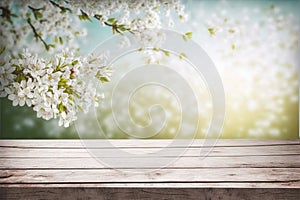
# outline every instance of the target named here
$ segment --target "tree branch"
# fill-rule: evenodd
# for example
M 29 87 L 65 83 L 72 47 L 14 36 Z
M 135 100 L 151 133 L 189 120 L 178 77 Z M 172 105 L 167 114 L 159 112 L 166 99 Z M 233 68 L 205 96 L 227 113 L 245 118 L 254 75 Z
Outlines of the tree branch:
M 19 17 L 15 14 L 11 13 L 10 9 L 7 7 L 2 7 L 1 5 L 0 9 L 2 10 L 2 14 L 0 16 L 5 18 L 9 21 L 8 22 L 12 24 L 13 23 L 11 19 L 11 17 Z
M 48 1 L 52 4 L 52 5 L 61 9 L 61 13 L 66 13 L 64 12 L 69 11 L 71 14 L 72 12 L 73 11 L 69 8 L 62 6 L 55 2 L 51 0 Z
M 49 50 L 49 46 L 45 41 L 37 32 L 37 31 L 31 22 L 30 17 L 29 19 L 28 17 L 27 22 L 30 26 L 34 34 L 34 38 L 35 37 L 40 40 L 43 44 L 45 46 L 46 50 Z

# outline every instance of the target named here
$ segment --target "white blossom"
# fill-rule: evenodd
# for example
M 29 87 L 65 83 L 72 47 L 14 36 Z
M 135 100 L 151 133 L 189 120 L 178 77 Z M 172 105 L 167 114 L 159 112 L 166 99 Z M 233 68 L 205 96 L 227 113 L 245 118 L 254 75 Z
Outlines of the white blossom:
M 59 125 L 69 126 L 71 122 L 77 119 L 76 115 L 81 109 L 87 112 L 91 105 L 97 104 L 94 99 L 101 100 L 93 85 L 88 85 L 84 81 L 94 78 L 105 78 L 107 82 L 109 80 L 112 72 L 110 68 L 106 67 L 108 56 L 105 52 L 102 56 L 96 57 L 90 55 L 86 57 L 78 56 L 67 50 L 61 52 L 51 59 L 44 59 L 30 53 L 25 49 L 21 55 L 20 53 L 20 58 L 13 58 L 6 64 L 14 65 L 18 70 L 5 70 L 12 75 L 8 84 L 3 84 L 1 90 L 8 94 L 8 99 L 12 101 L 14 106 L 22 106 L 26 105 L 33 108 L 37 113 L 37 117 L 48 120 L 54 118 L 59 118 Z M 22 80 L 18 81 L 19 76 Z M 5 69 L 6 65 L 1 68 Z
M 78 36 L 83 36 L 88 34 L 80 21 L 85 20 L 89 21 L 98 20 L 100 25 L 112 28 L 113 33 L 122 33 L 129 30 L 139 41 L 142 47 L 159 47 L 166 37 L 159 31 L 163 23 L 162 16 L 167 17 L 172 26 L 172 21 L 170 13 L 173 9 L 181 20 L 185 18 L 184 7 L 178 0 L 155 0 L 149 1 L 145 0 L 137 1 L 133 0 L 101 1 L 94 0 L 85 2 L 77 1 L 50 0 L 46 1 L 42 0 L 30 1 L 4 0 L 0 2 L 2 15 L 0 17 L 0 47 L 6 50 L 0 53 L 1 57 L 7 55 L 4 63 L 0 62 L 0 97 L 8 96 L 14 105 L 22 106 L 26 105 L 36 111 L 38 117 L 48 120 L 54 118 L 59 118 L 59 125 L 69 126 L 71 122 L 77 119 L 76 115 L 81 110 L 87 112 L 92 105 L 96 106 L 104 98 L 103 94 L 98 94 L 94 86 L 90 80 L 97 79 L 103 82 L 110 81 L 112 74 L 112 69 L 108 67 L 109 53 L 105 52 L 99 56 L 92 55 L 80 56 L 77 51 L 79 47 L 78 42 L 73 39 Z M 123 37 L 119 47 L 126 47 L 130 46 L 129 38 Z M 37 43 L 27 43 L 34 38 Z
M 10 84 L 16 77 L 17 76 L 12 73 L 15 71 L 15 67 L 11 66 L 9 63 L 5 63 L 5 65 L 0 67 L 0 82 L 2 86 L 6 86 Z

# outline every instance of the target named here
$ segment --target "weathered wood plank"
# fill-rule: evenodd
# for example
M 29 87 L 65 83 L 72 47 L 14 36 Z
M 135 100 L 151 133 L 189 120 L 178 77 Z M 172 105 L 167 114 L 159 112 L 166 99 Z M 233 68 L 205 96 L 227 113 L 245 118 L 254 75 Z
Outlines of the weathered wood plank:
M 300 144 L 298 145 L 294 145 L 288 146 L 284 145 L 272 146 L 252 146 L 242 147 L 238 146 L 232 147 L 220 147 L 218 146 L 213 148 L 208 156 L 210 157 L 221 156 L 266 156 L 270 155 L 274 156 L 287 155 L 300 155 Z M 17 158 L 26 157 L 31 157 L 29 158 L 38 157 L 91 157 L 88 151 L 84 148 L 79 149 L 75 148 L 70 148 L 64 149 L 58 147 L 54 149 L 44 148 L 28 148 L 18 147 L 20 148 L 0 147 L 0 157 L 19 157 Z M 156 152 L 161 149 L 156 148 L 146 147 L 137 149 L 128 147 L 124 147 L 122 148 L 118 148 L 129 153 L 140 155 L 147 153 Z M 116 149 L 112 149 L 103 147 L 103 149 L 99 149 L 98 152 L 102 157 L 118 157 L 118 155 L 113 154 Z M 186 156 L 200 156 L 201 148 L 191 147 L 192 148 L 187 148 L 183 155 Z M 181 148 L 169 148 L 168 150 L 161 153 L 162 156 L 173 156 L 175 152 L 179 152 Z
M 143 173 L 138 173 L 138 171 L 133 169 L 126 171 L 128 172 L 106 169 L 92 169 L 86 170 L 84 169 L 80 170 L 76 169 L 58 170 L 1 170 L 0 175 L 0 183 L 69 183 L 67 184 L 76 183 L 124 183 L 133 182 L 137 183 L 158 182 L 178 182 L 182 183 L 213 182 L 258 182 L 277 182 L 290 183 L 292 187 L 300 187 L 300 168 L 219 168 L 213 168 L 211 169 L 190 169 L 186 170 L 178 169 L 161 169 L 154 171 Z
M 245 199 L 258 200 L 265 199 L 263 200 L 285 199 L 298 200 L 300 195 L 300 190 L 296 189 L 230 189 L 219 188 L 217 189 L 207 188 L 197 188 L 199 189 L 187 188 L 182 189 L 174 188 L 99 188 L 36 188 L 29 187 L 31 188 L 0 188 L 0 199 L 17 200 L 26 198 L 27 199 L 43 199 L 47 200 L 54 199 L 63 199 L 67 200 L 80 199 L 172 199 L 177 200 L 188 199 L 186 200 L 195 199 L 199 200 L 216 199 Z
M 192 157 L 181 157 L 166 167 L 167 168 L 180 168 L 184 169 L 197 168 L 300 168 L 300 155 L 296 155 L 292 156 L 259 156 L 231 157 L 207 157 L 203 159 Z M 33 158 L 0 158 L 0 169 L 12 169 L 10 168 L 19 169 L 91 169 L 95 168 L 98 169 L 109 168 L 109 167 L 93 158 L 74 158 L 40 158 L 39 159 Z M 113 159 L 118 159 L 119 161 L 118 169 L 127 168 L 134 168 L 137 162 L 142 162 L 148 158 L 137 157 L 139 158 L 131 157 L 133 158 L 110 158 Z M 145 166 L 145 168 L 157 168 L 156 163 L 163 161 L 165 164 L 170 158 L 158 157 L 152 157 L 153 166 Z M 108 161 L 107 157 L 104 161 Z
M 111 169 L 104 164 L 100 163 L 92 157 L 79 140 L 1 140 L 0 145 L 0 199 L 61 199 L 63 193 L 65 199 L 84 199 L 97 197 L 101 199 L 116 198 L 123 198 L 138 199 L 142 198 L 203 199 L 234 198 L 253 199 L 299 199 L 300 177 L 300 140 L 219 140 L 208 156 L 200 160 L 200 153 L 204 140 L 197 140 L 174 162 L 162 169 L 158 169 L 155 164 L 165 159 L 176 158 L 176 152 L 182 152 L 186 147 L 182 145 L 173 146 L 160 154 L 151 158 L 154 165 L 146 166 L 147 170 L 135 169 L 137 163 L 143 163 L 143 154 L 154 152 L 166 147 L 170 141 L 166 140 L 116 140 L 108 141 L 113 145 L 108 145 L 106 141 L 102 143 L 91 143 L 93 150 L 100 154 L 103 159 L 111 159 L 120 161 L 117 167 L 120 170 Z M 115 147 L 132 154 L 139 153 L 130 157 L 122 157 L 114 152 Z
M 260 183 L 254 182 L 232 182 L 226 181 L 228 182 L 186 182 L 188 183 L 180 182 L 151 182 L 135 183 L 133 182 L 121 183 L 74 183 L 70 184 L 66 183 L 37 183 L 31 184 L 33 183 L 8 183 L 10 184 L 0 183 L 0 188 L 12 187 L 16 188 L 20 187 L 24 188 L 29 187 L 40 187 L 45 188 L 43 187 L 54 188 L 112 188 L 157 188 L 155 189 L 162 188 L 240 188 L 296 188 L 300 188 L 294 185 L 293 182 L 258 182 Z
M 65 148 L 83 148 L 82 141 L 80 140 L 69 140 L 64 140 L 0 140 L 0 147 L 28 147 L 37 148 L 37 147 L 41 148 L 45 147 L 46 148 L 58 148 L 56 147 Z M 229 139 L 222 139 L 217 141 L 216 146 L 225 146 L 223 147 L 238 146 L 244 147 L 251 146 L 267 146 L 288 145 L 300 145 L 300 140 L 268 140 L 246 139 L 235 139 L 233 140 Z M 169 144 L 173 141 L 171 140 L 106 140 L 106 141 L 101 143 L 102 140 L 85 140 L 88 141 L 95 141 L 95 146 L 91 146 L 95 148 L 111 147 L 107 145 L 107 141 L 109 141 L 113 145 L 120 147 L 118 148 L 127 147 L 132 147 L 136 148 L 143 147 L 141 148 L 148 147 L 154 148 L 152 147 L 160 148 Z M 190 147 L 202 147 L 206 140 L 194 140 Z M 100 143 L 103 145 L 101 146 L 99 145 Z M 178 145 L 177 147 L 183 147 Z

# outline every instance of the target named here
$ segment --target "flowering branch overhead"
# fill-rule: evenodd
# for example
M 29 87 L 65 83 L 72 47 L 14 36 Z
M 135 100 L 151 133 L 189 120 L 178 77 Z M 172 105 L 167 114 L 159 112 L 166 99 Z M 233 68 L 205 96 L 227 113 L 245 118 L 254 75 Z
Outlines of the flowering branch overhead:
M 159 36 L 159 31 L 153 33 L 152 29 L 159 30 L 162 26 L 161 14 L 170 21 L 172 21 L 170 13 L 173 9 L 181 20 L 186 19 L 183 5 L 177 0 L 169 0 L 137 1 L 133 0 L 103 1 L 92 1 L 82 2 L 78 1 L 50 0 L 21 1 L 1 0 L 0 5 L 0 35 L 1 41 L 0 46 L 1 50 L 0 57 L 0 96 L 10 99 L 15 107 L 27 105 L 37 112 L 37 116 L 47 120 L 54 118 L 59 118 L 59 124 L 68 127 L 71 122 L 77 119 L 76 115 L 80 110 L 87 112 L 91 105 L 96 105 L 103 98 L 103 94 L 97 94 L 95 89 L 88 80 L 97 79 L 102 82 L 110 81 L 112 71 L 107 65 L 109 57 L 107 52 L 97 57 L 93 55 L 79 56 L 79 45 L 74 38 L 87 35 L 82 25 L 82 20 L 92 22 L 93 20 L 99 21 L 100 25 L 110 27 L 113 33 L 122 34 L 127 31 L 134 35 L 140 42 L 142 46 L 151 44 L 155 46 L 155 38 Z M 37 43 L 30 43 L 34 37 Z

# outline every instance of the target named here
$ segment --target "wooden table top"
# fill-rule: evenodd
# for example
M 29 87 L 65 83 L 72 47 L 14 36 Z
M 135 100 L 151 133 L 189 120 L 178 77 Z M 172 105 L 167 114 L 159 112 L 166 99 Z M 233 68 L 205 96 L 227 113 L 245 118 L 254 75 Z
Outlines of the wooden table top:
M 247 195 L 253 194 L 252 188 L 258 194 L 268 194 L 271 200 L 272 194 L 284 198 L 300 198 L 300 140 L 247 140 L 235 139 L 233 140 L 218 140 L 212 149 L 205 145 L 205 140 L 195 140 L 189 146 L 178 144 L 170 145 L 170 140 L 107 140 L 102 143 L 88 143 L 88 150 L 85 146 L 89 140 L 0 140 L 0 195 L 6 199 L 16 199 L 26 194 L 33 198 L 39 195 L 69 194 L 73 197 L 83 195 L 104 195 L 103 198 L 113 193 L 117 195 L 124 195 L 130 198 L 141 197 L 135 195 L 163 195 L 171 193 L 176 194 L 178 198 L 184 194 L 186 198 L 195 196 L 198 191 L 206 192 L 206 195 L 226 196 L 233 193 Z M 201 156 L 201 150 L 206 149 L 212 150 L 205 157 Z M 78 193 L 78 188 L 82 188 L 83 194 Z M 163 192 L 158 192 L 164 188 L 168 188 Z M 124 155 L 117 152 L 127 152 Z M 145 160 L 146 166 L 141 165 Z M 39 193 L 33 192 L 38 189 Z

